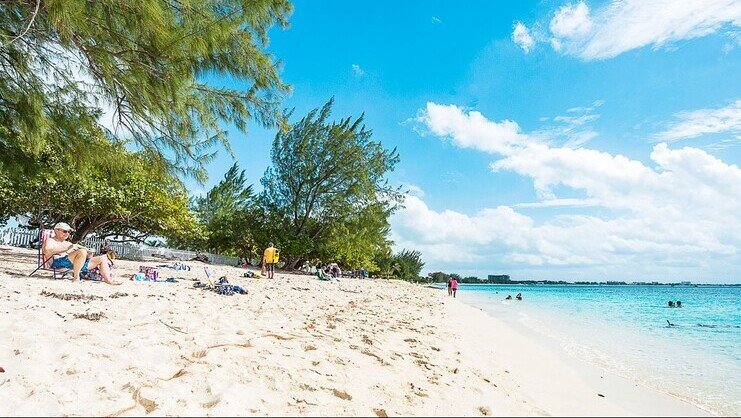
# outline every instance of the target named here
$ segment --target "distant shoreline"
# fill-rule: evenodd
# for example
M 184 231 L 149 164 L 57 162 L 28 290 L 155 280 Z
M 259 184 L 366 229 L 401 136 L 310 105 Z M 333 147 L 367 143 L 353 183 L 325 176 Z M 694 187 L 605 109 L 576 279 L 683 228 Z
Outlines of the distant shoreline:
M 619 284 L 597 283 L 513 283 L 459 283 L 459 286 L 542 286 L 571 286 L 592 287 L 596 286 L 605 287 L 638 287 L 651 286 L 682 287 L 737 287 L 741 286 L 741 283 L 727 284 L 681 284 L 661 283 L 655 284 L 647 283 L 639 284 L 623 283 Z M 432 283 L 435 285 L 446 286 L 446 283 Z

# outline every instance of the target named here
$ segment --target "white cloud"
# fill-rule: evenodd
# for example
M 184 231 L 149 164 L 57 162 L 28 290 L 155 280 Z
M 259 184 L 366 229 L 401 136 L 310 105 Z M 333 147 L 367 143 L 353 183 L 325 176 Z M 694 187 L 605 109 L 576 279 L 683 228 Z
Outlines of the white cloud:
M 365 75 L 365 71 L 357 64 L 352 64 L 352 70 L 354 75 L 358 77 L 363 77 L 361 76 Z
M 512 38 L 514 42 L 518 45 L 527 53 L 531 50 L 535 42 L 528 29 L 525 25 L 520 22 L 516 22 L 513 29 Z
M 596 100 L 589 106 L 584 106 L 574 107 L 567 109 L 567 113 L 590 113 L 596 109 L 600 107 L 605 103 L 604 100 Z
M 432 16 L 431 21 L 431 23 L 435 24 L 439 24 L 444 22 L 439 18 L 435 16 Z
M 704 109 L 680 112 L 676 116 L 677 121 L 670 125 L 668 129 L 654 135 L 654 139 L 658 141 L 666 141 L 670 142 L 684 139 L 693 138 L 708 134 L 729 133 L 741 133 L 741 100 L 737 100 L 724 108 L 710 109 Z
M 455 105 L 441 105 L 429 102 L 424 113 L 417 118 L 417 122 L 422 122 L 434 135 L 451 138 L 455 145 L 462 148 L 471 148 L 487 152 L 498 153 L 505 153 L 509 149 L 530 139 L 520 132 L 520 127 L 516 122 L 505 120 L 498 122 L 488 121 L 480 112 L 472 111 L 468 115 Z M 467 129 L 461 130 L 464 125 Z
M 420 187 L 414 184 L 408 183 L 401 183 L 401 186 L 407 195 L 415 196 L 420 198 L 425 196 L 425 194 L 424 190 Z
M 549 23 L 550 36 L 539 37 L 538 40 L 549 41 L 554 50 L 589 60 L 611 58 L 631 50 L 647 46 L 658 48 L 668 46 L 679 41 L 701 37 L 714 33 L 727 26 L 736 27 L 741 26 L 741 3 L 737 0 L 613 0 L 593 12 L 584 1 L 563 6 L 556 11 Z M 736 31 L 731 30 L 728 35 L 732 37 Z
M 514 204 L 513 207 L 535 208 L 550 207 L 591 207 L 599 205 L 599 200 L 595 199 L 583 199 L 563 198 L 561 199 L 551 199 L 538 202 L 524 203 Z
M 515 121 L 493 122 L 477 112 L 465 112 L 456 106 L 428 103 L 423 121 L 434 135 L 448 137 L 456 146 L 476 149 L 502 157 L 491 165 L 494 171 L 511 171 L 531 179 L 542 202 L 484 209 L 472 216 L 448 210 L 433 211 L 418 197 L 408 196 L 406 207 L 392 218 L 395 242 L 405 246 L 420 249 L 430 266 L 451 261 L 449 249 L 464 246 L 470 249 L 465 258 L 471 263 L 491 260 L 516 266 L 600 266 L 614 269 L 615 274 L 628 274 L 660 268 L 671 269 L 680 261 L 701 270 L 707 264 L 729 266 L 730 272 L 738 271 L 741 238 L 741 168 L 726 163 L 697 148 L 670 149 L 665 143 L 655 145 L 649 156 L 655 167 L 625 157 L 591 149 L 575 149 L 551 146 L 522 133 Z M 516 211 L 513 207 L 582 207 L 599 205 L 600 215 L 559 215 L 539 222 Z M 582 199 L 559 198 L 555 190 L 571 190 L 585 195 Z
M 569 5 L 561 7 L 550 22 L 550 29 L 554 36 L 558 38 L 575 38 L 585 36 L 589 34 L 593 27 L 593 23 L 590 16 L 590 12 L 588 7 L 583 1 L 575 5 Z
M 530 134 L 531 137 L 537 138 L 549 144 L 555 145 L 563 141 L 563 146 L 571 148 L 578 148 L 598 136 L 597 132 L 591 128 L 590 123 L 599 119 L 600 115 L 593 113 L 596 109 L 602 105 L 604 101 L 598 100 L 587 106 L 574 107 L 570 108 L 566 111 L 567 115 L 561 115 L 550 118 L 546 118 L 546 120 L 552 120 L 555 124 Z
M 587 123 L 595 120 L 599 118 L 599 115 L 589 114 L 591 115 L 571 116 L 556 116 L 553 120 L 557 122 L 563 122 L 572 125 L 577 126 L 581 126 Z

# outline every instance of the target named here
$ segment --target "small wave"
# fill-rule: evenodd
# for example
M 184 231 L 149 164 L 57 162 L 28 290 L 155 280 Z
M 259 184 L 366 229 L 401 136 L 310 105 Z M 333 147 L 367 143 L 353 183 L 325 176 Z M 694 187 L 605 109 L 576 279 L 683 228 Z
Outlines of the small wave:
M 741 328 L 741 326 L 739 325 L 726 325 L 720 324 L 722 325 L 706 324 L 697 324 L 698 327 L 713 328 Z
M 710 328 L 717 328 L 726 329 L 737 328 L 735 329 L 741 328 L 741 325 L 737 325 L 717 324 L 696 324 L 697 327 Z M 666 320 L 668 327 L 684 327 L 687 325 L 673 323 L 668 320 Z

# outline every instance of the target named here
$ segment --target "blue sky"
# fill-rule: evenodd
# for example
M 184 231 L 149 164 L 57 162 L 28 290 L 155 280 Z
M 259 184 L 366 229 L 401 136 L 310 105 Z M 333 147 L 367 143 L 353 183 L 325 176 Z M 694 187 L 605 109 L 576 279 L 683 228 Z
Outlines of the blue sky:
M 412 190 L 405 208 L 392 218 L 393 237 L 399 247 L 420 249 L 427 264 L 424 272 L 440 270 L 479 275 L 508 273 L 517 278 L 734 282 L 739 280 L 741 229 L 741 147 L 741 4 L 733 1 L 682 2 L 661 0 L 618 2 L 468 2 L 461 4 L 431 1 L 379 2 L 297 1 L 289 30 L 273 29 L 269 49 L 283 62 L 282 77 L 293 89 L 284 106 L 301 115 L 335 97 L 334 115 L 338 118 L 363 113 L 375 139 L 400 151 L 401 162 L 389 179 Z M 246 136 L 229 127 L 235 159 L 256 185 L 268 165 L 274 131 L 253 125 Z M 210 179 L 205 189 L 218 182 L 233 161 L 223 152 L 209 168 Z M 191 183 L 194 194 L 204 188 Z

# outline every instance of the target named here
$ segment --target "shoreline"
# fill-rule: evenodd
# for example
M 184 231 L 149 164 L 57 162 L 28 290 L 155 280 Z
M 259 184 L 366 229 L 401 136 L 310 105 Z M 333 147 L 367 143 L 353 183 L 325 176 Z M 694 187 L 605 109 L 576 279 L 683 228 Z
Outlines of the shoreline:
M 24 276 L 34 268 L 35 251 L 0 246 L 0 332 L 4 337 L 0 342 L 0 391 L 2 415 L 229 415 L 600 415 L 650 415 L 703 416 L 711 414 L 671 396 L 580 365 L 521 334 L 506 323 L 437 290 L 399 281 L 344 279 L 339 282 L 321 282 L 309 276 L 276 273 L 276 280 L 242 278 L 243 268 L 209 265 L 215 278 L 224 275 L 249 291 L 248 295 L 224 296 L 194 288 L 192 278 L 205 278 L 201 264 L 189 261 L 192 271 L 160 270 L 160 277 L 176 276 L 178 283 L 125 282 L 115 287 L 98 283 L 51 280 L 46 273 L 30 278 Z M 138 271 L 138 265 L 157 265 L 163 262 L 116 261 L 116 278 Z M 104 314 L 99 320 L 78 319 L 74 316 L 98 313 Z M 66 300 L 55 297 L 68 294 L 81 299 Z
M 603 368 L 589 360 L 576 357 L 565 350 L 558 341 L 549 336 L 527 327 L 518 327 L 514 319 L 503 320 L 495 317 L 483 309 L 456 298 L 455 303 L 471 317 L 482 316 L 481 322 L 485 322 L 494 333 L 510 340 L 508 344 L 501 344 L 500 357 L 508 363 L 525 370 L 521 375 L 527 377 L 521 385 L 527 391 L 540 391 L 542 397 L 539 402 L 554 403 L 548 410 L 552 415 L 597 415 L 708 416 L 718 416 L 719 414 L 680 396 L 653 388 L 635 380 Z M 562 391 L 557 387 L 565 383 L 566 375 L 571 383 Z M 562 409 L 565 402 L 573 403 L 570 408 Z M 478 331 L 470 335 L 489 335 Z M 541 382 L 533 381 L 533 375 L 537 375 Z M 575 382 L 583 383 L 583 386 L 575 385 Z M 490 343 L 496 347 L 497 340 Z M 592 403 L 591 407 L 582 403 Z M 592 412 L 597 409 L 603 412 Z M 578 412 L 584 406 L 584 411 Z

